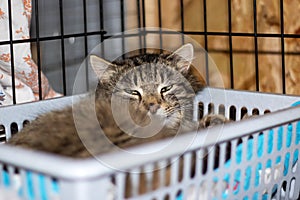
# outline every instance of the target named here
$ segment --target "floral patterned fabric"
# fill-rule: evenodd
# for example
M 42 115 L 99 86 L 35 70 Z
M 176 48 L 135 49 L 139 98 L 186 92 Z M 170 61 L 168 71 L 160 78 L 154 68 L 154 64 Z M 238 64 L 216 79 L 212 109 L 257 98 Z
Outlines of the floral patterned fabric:
M 0 105 L 9 105 L 13 103 L 12 97 L 13 89 L 11 69 L 12 59 L 13 58 L 15 77 L 15 84 L 16 102 L 19 103 L 33 101 L 39 99 L 39 93 L 38 70 L 36 63 L 32 60 L 32 56 L 30 47 L 30 43 L 19 43 L 13 45 L 13 53 L 12 55 L 10 45 L 0 45 Z M 9 8 L 7 0 L 0 0 L 0 42 L 9 41 L 11 37 L 15 40 L 29 39 L 29 31 L 31 16 L 31 8 L 32 10 L 31 0 L 11 0 L 12 31 L 12 36 L 9 34 Z M 41 79 L 42 97 L 43 99 L 61 96 L 51 88 L 47 79 L 44 74 L 41 74 Z

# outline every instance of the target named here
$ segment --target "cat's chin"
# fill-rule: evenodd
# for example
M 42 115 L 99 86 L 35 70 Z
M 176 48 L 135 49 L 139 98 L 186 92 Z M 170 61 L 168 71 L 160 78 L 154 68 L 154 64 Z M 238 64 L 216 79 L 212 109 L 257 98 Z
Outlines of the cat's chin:
M 168 116 L 165 111 L 162 110 L 164 109 L 158 109 L 156 113 L 152 114 L 149 110 L 147 113 L 147 116 L 150 117 L 151 121 L 152 119 L 156 119 L 161 120 L 159 121 L 165 125 L 167 125 L 169 122 L 171 118 L 173 118 L 172 116 Z M 170 114 L 172 115 L 175 113 Z
M 177 112 L 172 113 L 169 115 L 168 115 L 164 112 L 160 110 L 158 110 L 158 112 L 154 114 L 151 114 L 149 111 L 147 114 L 150 118 L 152 122 L 152 120 L 157 121 L 159 121 L 162 125 L 164 127 L 173 129 L 178 128 L 178 126 L 180 123 L 180 113 L 175 113 Z

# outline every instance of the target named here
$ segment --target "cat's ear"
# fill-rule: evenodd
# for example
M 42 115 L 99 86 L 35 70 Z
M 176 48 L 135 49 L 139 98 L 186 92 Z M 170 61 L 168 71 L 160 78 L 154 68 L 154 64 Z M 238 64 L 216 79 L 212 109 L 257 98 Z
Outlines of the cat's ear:
M 189 70 L 191 64 L 194 57 L 194 49 L 192 44 L 188 43 L 179 48 L 170 55 L 167 59 L 176 59 L 177 63 L 178 70 L 182 72 L 185 72 Z
M 91 55 L 90 58 L 90 62 L 93 70 L 99 79 L 103 81 L 108 80 L 111 76 L 111 66 L 114 66 L 111 63 L 95 55 Z

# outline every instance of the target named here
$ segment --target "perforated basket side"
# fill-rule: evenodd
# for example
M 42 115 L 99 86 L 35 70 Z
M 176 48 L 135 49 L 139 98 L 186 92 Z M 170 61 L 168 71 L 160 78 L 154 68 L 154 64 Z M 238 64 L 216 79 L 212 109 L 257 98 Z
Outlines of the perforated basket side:
M 64 97 L 36 102 L 32 102 L 10 106 L 1 107 L 0 110 L 1 113 L 0 118 L 0 133 L 3 143 L 10 138 L 12 134 L 16 133 L 17 131 L 22 129 L 25 124 L 34 119 L 38 116 L 45 113 L 55 110 L 61 109 L 67 106 L 71 106 L 73 102 L 77 101 L 85 95 L 78 96 L 74 96 Z
M 222 126 L 217 126 L 207 130 L 203 130 L 195 135 L 191 134 L 187 134 L 176 137 L 172 141 L 175 148 L 166 149 L 162 152 L 155 152 L 152 154 L 143 155 L 143 154 L 127 156 L 126 152 L 121 151 L 105 155 L 101 158 L 101 162 L 90 159 L 83 162 L 48 155 L 38 152 L 26 150 L 22 150 L 12 147 L 0 146 L 0 160 L 1 166 L 9 166 L 10 169 L 17 169 L 23 172 L 32 171 L 37 178 L 40 174 L 45 175 L 47 180 L 55 178 L 60 188 L 59 196 L 62 200 L 66 200 L 72 198 L 80 200 L 90 196 L 92 200 L 102 198 L 106 198 L 111 195 L 120 199 L 124 198 L 124 190 L 126 187 L 127 172 L 130 172 L 132 184 L 139 185 L 139 180 L 135 172 L 142 172 L 146 169 L 150 169 L 155 167 L 159 164 L 163 165 L 167 163 L 171 165 L 171 185 L 152 191 L 151 188 L 144 195 L 140 195 L 136 186 L 132 188 L 133 199 L 163 199 L 167 196 L 171 199 L 175 199 L 187 197 L 190 193 L 190 186 L 194 186 L 194 190 L 199 194 L 202 190 L 201 180 L 208 180 L 204 185 L 207 189 L 208 193 L 213 194 L 218 197 L 222 196 L 222 182 L 215 183 L 213 178 L 217 176 L 219 180 L 224 179 L 223 175 L 228 173 L 234 177 L 238 167 L 241 172 L 247 172 L 248 165 L 251 161 L 232 164 L 230 169 L 223 169 L 226 150 L 226 145 L 229 141 L 231 145 L 231 159 L 236 160 L 235 154 L 240 139 L 246 143 L 251 134 L 254 139 L 258 138 L 261 132 L 267 132 L 275 127 L 279 127 L 284 124 L 285 130 L 287 130 L 287 124 L 292 123 L 299 120 L 299 107 L 295 107 L 268 115 Z M 6 107 L 6 111 L 14 112 L 25 105 L 27 113 L 23 110 L 24 116 L 35 116 L 40 113 L 63 106 L 69 105 L 72 101 L 67 98 L 58 99 L 52 100 L 50 105 L 48 101 L 33 103 L 28 107 L 26 106 L 31 104 Z M 193 177 L 190 176 L 191 160 L 194 154 L 200 155 L 208 152 L 212 152 L 209 156 L 205 173 L 201 172 Z M 152 152 L 156 149 L 161 149 L 170 143 L 169 139 L 153 143 L 132 148 L 131 151 L 142 152 Z M 250 196 L 257 192 L 261 195 L 266 190 L 269 194 L 273 191 L 269 187 L 271 183 L 259 185 L 265 190 L 252 188 L 244 191 L 248 191 Z M 278 179 L 277 185 L 279 189 L 284 182 L 289 183 L 294 179 L 298 180 L 298 176 L 288 173 L 288 178 L 282 179 Z M 274 156 L 269 154 L 256 160 L 255 163 L 260 162 L 264 167 L 269 159 L 273 160 L 275 155 L 282 154 L 278 150 Z M 213 147 L 219 146 L 221 158 L 218 166 L 221 170 L 214 170 L 214 156 L 219 153 Z M 180 168 L 180 158 L 185 164 L 182 180 L 177 179 Z M 266 94 L 265 98 L 273 98 L 273 102 L 286 99 L 281 95 L 270 95 Z M 289 106 L 299 99 L 296 97 L 288 97 L 283 106 Z M 223 103 L 220 98 L 214 98 L 214 101 L 202 101 L 207 105 L 212 102 L 216 105 Z M 229 194 L 238 199 L 244 197 L 242 191 L 235 196 L 233 188 Z M 288 149 L 284 150 L 291 155 L 298 146 L 293 145 Z M 242 92 L 244 99 L 251 98 L 251 94 Z M 235 96 L 237 103 L 237 108 L 242 106 L 238 104 L 242 97 Z M 235 91 L 227 91 L 224 92 L 229 100 L 228 94 L 235 94 Z M 218 89 L 211 89 L 213 94 L 218 95 Z M 230 184 L 233 187 L 235 183 L 233 178 L 230 179 Z M 146 176 L 147 179 L 153 180 L 151 173 Z M 249 103 L 246 108 L 257 107 Z M 294 191 L 299 191 L 298 181 Z M 198 160 L 197 166 L 201 168 L 202 163 Z M 289 159 L 290 167 L 293 166 L 292 159 Z M 39 188 L 39 183 L 36 182 L 34 187 Z M 264 139 L 264 144 L 266 147 L 268 141 Z M 216 188 L 219 192 L 211 193 Z M 297 124 L 295 124 L 293 130 L 296 131 Z M 117 169 L 108 164 L 118 166 Z M 216 184 L 214 188 L 207 186 Z M 111 188 L 111 184 L 113 184 L 112 191 L 108 192 Z M 23 182 L 23 187 L 26 187 L 26 182 Z M 183 143 L 190 144 L 186 146 L 182 145 Z M 162 176 L 166 171 L 162 170 Z M 209 98 L 206 95 L 202 97 Z M 21 123 L 24 118 L 21 117 Z M 41 162 L 32 162 L 37 160 Z M 242 185 L 246 183 L 241 181 Z M 227 105 L 232 105 L 231 102 Z M 272 172 L 273 177 L 275 172 Z M 257 147 L 258 142 L 255 143 Z M 262 105 L 261 108 L 265 109 Z M 282 142 L 285 143 L 286 139 Z
M 259 114 L 261 115 L 267 112 L 271 112 L 290 107 L 297 102 L 300 101 L 300 97 L 298 96 L 281 95 L 277 94 L 243 91 L 235 90 L 223 89 L 207 87 L 202 92 L 198 93 L 195 99 L 194 108 L 194 113 L 195 121 L 201 115 L 205 115 L 209 113 L 222 114 L 231 119 L 240 120 L 244 114 L 248 114 L 249 116 L 253 114 Z

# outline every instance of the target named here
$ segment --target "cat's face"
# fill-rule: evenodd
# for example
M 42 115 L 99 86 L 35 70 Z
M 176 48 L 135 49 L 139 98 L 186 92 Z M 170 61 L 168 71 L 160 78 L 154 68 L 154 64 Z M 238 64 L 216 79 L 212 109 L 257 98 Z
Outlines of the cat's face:
M 147 120 L 139 115 L 139 119 L 134 119 L 136 111 L 143 114 L 151 119 L 155 118 L 162 121 L 168 127 L 177 127 L 185 115 L 191 115 L 193 107 L 192 103 L 195 92 L 190 82 L 187 78 L 191 62 L 193 58 L 193 49 L 192 45 L 184 45 L 172 54 L 168 56 L 154 56 L 150 61 L 144 58 L 137 57 L 132 60 L 127 60 L 126 62 L 115 64 L 108 63 L 99 58 L 93 57 L 91 58 L 91 62 L 95 71 L 100 78 L 100 83 L 104 86 L 110 88 L 113 96 L 128 101 L 128 110 L 135 122 L 142 124 Z M 103 67 L 107 68 L 104 71 Z
M 165 124 L 169 127 L 175 127 L 180 121 L 183 116 L 184 109 L 185 109 L 193 103 L 191 101 L 194 96 L 194 92 L 185 77 L 171 66 L 159 62 L 157 63 L 146 63 L 128 70 L 121 76 L 114 89 L 113 94 L 124 99 L 128 99 L 130 104 L 129 105 L 129 110 L 137 110 L 144 113 L 152 119 L 157 118 L 164 121 Z

